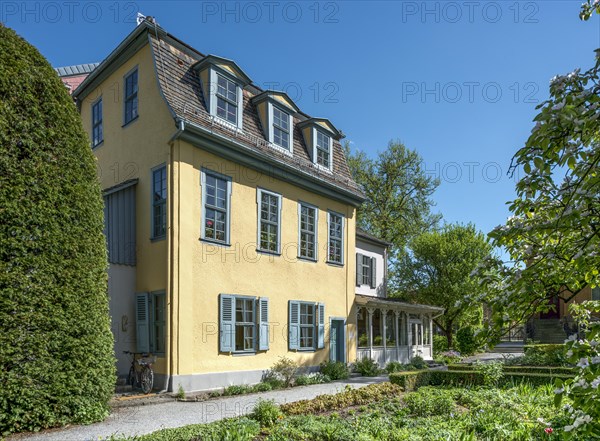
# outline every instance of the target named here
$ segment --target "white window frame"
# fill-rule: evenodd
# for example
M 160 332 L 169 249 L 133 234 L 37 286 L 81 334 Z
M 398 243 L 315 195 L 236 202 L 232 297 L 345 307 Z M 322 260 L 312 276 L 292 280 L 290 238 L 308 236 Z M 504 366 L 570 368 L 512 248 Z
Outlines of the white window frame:
M 209 70 L 209 74 L 210 78 L 209 82 L 210 86 L 208 91 L 209 95 L 209 112 L 216 120 L 230 127 L 241 130 L 243 127 L 243 89 L 239 81 L 233 76 L 220 69 L 216 69 L 213 65 Z M 236 87 L 237 104 L 237 120 L 235 124 L 217 115 L 217 109 L 218 75 L 234 83 Z
M 268 128 L 269 141 L 271 146 L 284 153 L 288 155 L 293 155 L 293 117 L 291 113 L 280 106 L 276 105 L 269 101 L 268 106 Z M 274 115 L 274 109 L 276 108 L 281 112 L 288 115 L 288 143 L 289 149 L 276 143 L 274 134 L 275 132 L 274 128 L 275 124 Z
M 201 212 L 201 239 L 210 242 L 230 246 L 230 231 L 231 209 L 232 177 L 207 169 L 202 168 L 201 173 L 201 201 L 202 205 Z M 227 186 L 226 189 L 226 206 L 225 210 L 226 214 L 225 224 L 225 240 L 223 241 L 214 238 L 206 237 L 205 231 L 206 209 L 207 204 L 206 183 L 207 174 L 218 179 L 226 181 Z
M 315 166 L 322 170 L 331 172 L 333 169 L 333 138 L 330 134 L 325 131 L 315 127 L 313 129 L 313 162 Z M 317 138 L 318 132 L 328 137 L 329 141 L 329 166 L 327 167 L 318 163 L 318 157 Z
M 281 252 L 281 230 L 282 196 L 281 194 L 264 189 L 260 188 L 257 188 L 257 251 L 264 253 L 275 254 L 279 255 Z M 261 217 L 261 213 L 262 195 L 267 194 L 276 197 L 278 200 L 278 209 L 277 232 L 277 248 L 275 251 L 263 249 L 261 247 L 261 226 L 262 222 Z
M 318 261 L 318 225 L 319 211 L 317 206 L 300 201 L 298 203 L 298 258 L 303 260 Z M 314 252 L 314 257 L 308 257 L 302 255 L 301 246 L 301 240 L 302 230 L 301 226 L 302 214 L 302 208 L 305 207 L 314 210 L 315 214 L 314 221 L 314 238 L 313 242 Z
M 344 215 L 338 212 L 333 211 L 329 210 L 328 213 L 328 219 L 327 226 L 328 224 L 327 237 L 328 237 L 327 244 L 327 263 L 343 266 L 345 263 L 345 254 L 344 252 L 346 223 Z M 341 248 L 340 252 L 341 256 L 341 262 L 331 261 L 330 258 L 329 248 L 332 239 L 330 235 L 331 229 L 331 220 L 332 216 L 340 216 L 342 223 L 342 233 L 340 239 L 336 238 L 335 240 L 341 240 Z

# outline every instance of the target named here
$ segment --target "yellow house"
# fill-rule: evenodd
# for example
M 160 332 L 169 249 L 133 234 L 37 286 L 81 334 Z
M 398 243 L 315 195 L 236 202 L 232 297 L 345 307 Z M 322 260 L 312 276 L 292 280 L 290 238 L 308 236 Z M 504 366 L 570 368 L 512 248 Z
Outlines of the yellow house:
M 356 360 L 355 249 L 356 210 L 364 196 L 351 177 L 340 142 L 343 135 L 328 119 L 309 117 L 285 93 L 260 90 L 234 61 L 200 53 L 165 31 L 151 19 L 144 20 L 73 92 L 98 162 L 98 171 L 105 197 L 106 234 L 109 252 L 109 291 L 118 373 L 126 376 L 130 364 L 123 351 L 150 352 L 157 356 L 154 385 L 159 389 L 192 391 L 260 381 L 261 375 L 283 355 L 310 369 L 329 359 L 347 362 Z

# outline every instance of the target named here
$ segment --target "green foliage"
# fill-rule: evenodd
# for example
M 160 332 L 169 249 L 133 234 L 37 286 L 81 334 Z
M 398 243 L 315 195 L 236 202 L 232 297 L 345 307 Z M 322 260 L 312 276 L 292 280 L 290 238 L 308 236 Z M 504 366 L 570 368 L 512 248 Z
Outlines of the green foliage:
M 561 344 L 538 344 L 534 345 L 526 345 L 524 348 L 524 355 L 505 359 L 504 362 L 507 366 L 567 366 L 568 364 L 565 357 L 565 347 Z
M 186 396 L 185 392 L 181 384 L 178 385 L 178 390 L 175 396 L 178 400 L 183 400 L 187 397 Z
M 428 368 L 428 365 L 423 358 L 419 356 L 414 356 L 411 360 L 409 364 L 413 366 L 417 369 L 424 369 Z
M 273 389 L 277 387 L 275 386 L 279 384 L 285 387 L 289 387 L 293 385 L 296 376 L 299 368 L 298 364 L 286 357 L 280 357 L 279 359 L 264 376 L 263 381 L 272 385 Z
M 575 375 L 576 372 L 574 368 L 568 367 L 537 366 L 517 365 L 509 365 L 503 364 L 503 372 L 518 372 L 525 373 L 548 374 L 554 374 Z M 448 370 L 467 371 L 476 370 L 476 365 L 458 364 L 450 364 L 447 366 Z
M 310 385 L 327 383 L 332 381 L 330 377 L 319 372 L 314 373 L 303 375 L 299 375 L 295 380 L 295 385 L 298 386 Z
M 320 366 L 320 370 L 322 374 L 328 376 L 332 381 L 339 380 L 343 380 L 349 378 L 350 374 L 350 371 L 348 367 L 345 363 L 341 362 L 325 361 Z
M 450 370 L 448 371 L 429 370 L 425 371 L 398 372 L 390 374 L 390 382 L 399 386 L 408 391 L 415 390 L 423 386 L 480 386 L 485 385 L 485 379 L 484 375 L 473 370 L 459 371 Z M 553 384 L 555 379 L 567 380 L 573 377 L 569 375 L 559 374 L 543 374 L 533 373 L 505 372 L 503 376 L 499 381 L 499 385 L 526 383 L 537 386 L 542 385 Z
M 445 364 L 451 364 L 460 362 L 462 358 L 460 354 L 461 353 L 459 353 L 455 351 L 447 351 L 445 352 L 441 352 L 434 356 L 434 360 L 436 363 Z
M 475 337 L 474 331 L 472 327 L 467 326 L 458 330 L 456 337 L 456 344 L 457 348 L 461 354 L 466 355 L 470 355 L 474 353 L 479 349 L 479 345 Z
M 254 392 L 253 386 L 245 384 L 241 384 L 243 385 L 231 385 L 225 388 L 223 391 L 222 395 L 225 396 L 230 396 L 241 395 L 250 393 Z
M 408 364 L 403 364 L 399 362 L 390 362 L 386 365 L 385 370 L 388 373 L 408 371 L 412 371 L 426 369 L 428 368 L 428 365 L 421 356 L 414 356 Z
M 108 416 L 108 402 L 114 392 L 115 376 L 112 336 L 108 312 L 106 243 L 103 234 L 103 203 L 90 144 L 72 99 L 53 69 L 37 50 L 9 29 L 0 25 L 0 326 L 0 435 L 20 431 L 34 430 L 72 423 L 90 423 Z
M 483 384 L 486 386 L 496 386 L 504 374 L 503 369 L 503 363 L 499 361 L 494 361 L 483 363 L 478 361 L 475 366 L 475 371 L 482 375 L 483 379 Z
M 446 391 L 433 388 L 422 388 L 417 392 L 406 395 L 404 401 L 411 416 L 421 417 L 436 416 L 449 416 L 455 409 L 455 405 L 453 397 L 449 395 Z
M 282 405 L 281 410 L 287 415 L 292 415 L 309 414 L 327 412 L 341 409 L 352 406 L 363 405 L 379 401 L 391 395 L 398 395 L 401 391 L 399 387 L 389 383 L 381 383 L 367 386 L 357 389 L 349 389 L 344 392 L 332 395 L 321 395 L 312 400 L 304 400 Z
M 259 400 L 249 417 L 259 422 L 262 427 L 270 427 L 274 425 L 279 419 L 283 418 L 283 414 L 281 410 L 278 405 L 277 406 L 273 400 L 265 400 L 259 399 Z
M 381 371 L 375 361 L 367 357 L 357 361 L 353 366 L 355 371 L 361 375 L 370 377 L 380 375 Z
M 483 234 L 475 229 L 475 225 L 446 224 L 442 229 L 426 232 L 413 239 L 410 244 L 412 258 L 402 263 L 402 297 L 408 300 L 438 306 L 444 308 L 444 315 L 436 319 L 435 323 L 440 327 L 447 337 L 447 346 L 452 346 L 453 328 L 465 322 L 479 323 L 482 315 L 482 302 L 464 303 L 464 297 L 481 293 L 480 280 L 472 275 L 479 265 L 492 255 L 492 248 Z
M 273 386 L 269 383 L 262 382 L 253 386 L 254 393 L 255 392 L 265 392 L 273 390 Z
M 443 352 L 447 351 L 449 350 L 448 345 L 447 337 L 442 335 L 434 334 L 433 337 L 433 350 L 434 356 L 436 356 Z

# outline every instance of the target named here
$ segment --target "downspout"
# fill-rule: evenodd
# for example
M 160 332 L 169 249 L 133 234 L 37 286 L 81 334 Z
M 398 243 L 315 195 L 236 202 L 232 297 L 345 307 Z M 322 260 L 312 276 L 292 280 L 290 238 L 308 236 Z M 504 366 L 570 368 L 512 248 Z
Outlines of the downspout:
M 174 180 L 173 176 L 174 162 L 174 153 L 173 155 L 174 142 L 185 128 L 184 122 L 180 120 L 176 122 L 180 125 L 178 129 L 169 141 L 169 150 L 167 164 L 168 162 L 170 170 L 169 177 L 169 187 L 171 193 L 169 199 L 169 209 L 167 214 L 169 234 L 167 236 L 167 247 L 168 251 L 167 256 L 167 282 L 169 289 L 169 313 L 168 317 L 169 323 L 169 338 L 167 341 L 168 346 L 166 352 L 168 358 L 166 365 L 167 369 L 164 386 L 161 392 L 165 392 L 169 390 L 169 384 L 171 381 L 171 376 L 174 371 L 174 363 L 172 349 L 174 346 L 174 322 L 173 318 L 174 312 L 172 307 L 174 294 L 173 259 L 174 250 L 173 247 L 173 222 L 174 200 L 173 196 Z

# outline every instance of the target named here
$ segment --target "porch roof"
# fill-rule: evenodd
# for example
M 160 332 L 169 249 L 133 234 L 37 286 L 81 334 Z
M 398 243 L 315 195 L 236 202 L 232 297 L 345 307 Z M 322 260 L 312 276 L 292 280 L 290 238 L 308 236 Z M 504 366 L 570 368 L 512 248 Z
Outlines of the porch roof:
M 355 298 L 357 306 L 370 307 L 375 307 L 393 309 L 400 309 L 412 312 L 424 312 L 443 313 L 444 308 L 430 305 L 416 304 L 405 302 L 398 299 L 377 297 L 365 295 L 357 294 L 356 293 Z

